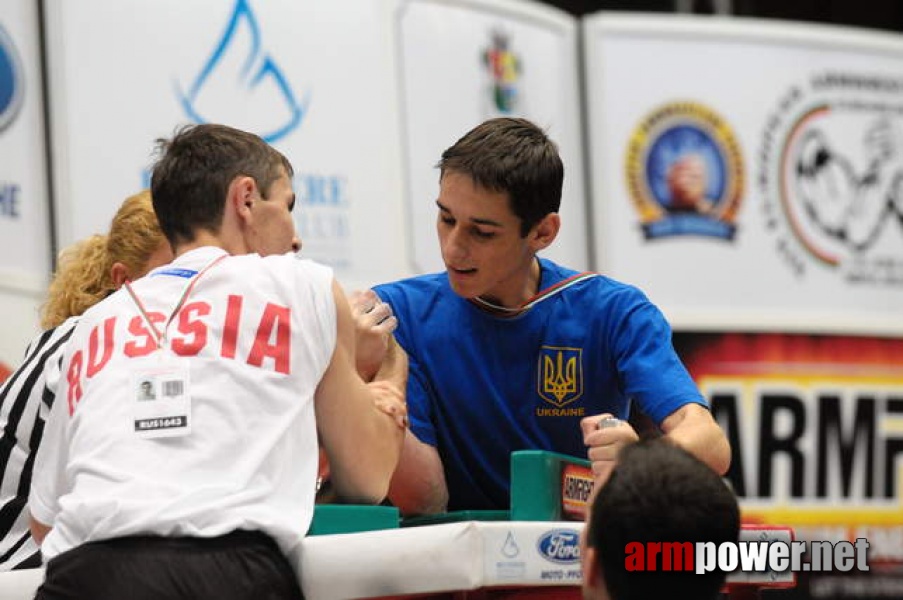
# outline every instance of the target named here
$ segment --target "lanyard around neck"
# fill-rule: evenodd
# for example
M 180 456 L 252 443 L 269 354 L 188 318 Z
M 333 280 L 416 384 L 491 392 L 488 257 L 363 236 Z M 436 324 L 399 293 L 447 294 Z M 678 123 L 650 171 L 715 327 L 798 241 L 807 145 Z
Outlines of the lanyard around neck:
M 177 304 L 165 321 L 162 332 L 157 329 L 152 322 L 145 307 L 133 289 L 129 281 L 124 282 L 124 286 L 134 302 L 145 321 L 148 327 L 155 337 L 155 341 L 158 349 L 162 349 L 166 341 L 166 333 L 171 322 L 175 316 L 179 312 L 200 278 L 210 269 L 229 255 L 225 254 L 218 257 L 209 263 L 194 276 L 185 288 Z
M 598 276 L 598 273 L 592 272 L 583 272 L 571 276 L 542 290 L 535 295 L 522 305 L 515 307 L 507 307 L 501 306 L 486 300 L 478 296 L 467 299 L 473 303 L 485 309 L 489 312 L 497 316 L 506 317 L 513 317 L 522 314 L 541 302 L 572 286 L 577 284 L 587 279 Z

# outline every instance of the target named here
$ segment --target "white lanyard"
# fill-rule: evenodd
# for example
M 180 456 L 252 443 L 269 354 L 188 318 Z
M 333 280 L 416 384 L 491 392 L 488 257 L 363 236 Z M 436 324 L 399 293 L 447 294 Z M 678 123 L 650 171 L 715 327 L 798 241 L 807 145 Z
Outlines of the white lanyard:
M 200 278 L 204 274 L 228 255 L 222 255 L 213 260 L 194 276 L 185 288 L 179 301 L 166 320 L 161 333 L 152 322 L 146 309 L 134 291 L 129 281 L 124 282 L 124 286 L 136 305 L 151 332 L 153 333 L 158 349 L 162 349 L 166 341 L 166 333 L 171 322 L 178 313 Z
M 134 396 L 129 426 L 137 437 L 147 439 L 183 437 L 191 434 L 193 421 L 191 408 L 190 369 L 185 358 L 174 356 L 168 357 L 162 353 L 152 360 L 148 357 L 136 357 L 131 364 L 131 384 Z M 222 255 L 212 261 L 193 277 L 184 290 L 177 304 L 165 321 L 162 332 L 154 326 L 146 309 L 128 281 L 124 285 L 138 308 L 149 329 L 154 335 L 157 349 L 162 349 L 166 343 L 166 333 L 170 324 L 181 309 L 202 275 L 228 255 Z

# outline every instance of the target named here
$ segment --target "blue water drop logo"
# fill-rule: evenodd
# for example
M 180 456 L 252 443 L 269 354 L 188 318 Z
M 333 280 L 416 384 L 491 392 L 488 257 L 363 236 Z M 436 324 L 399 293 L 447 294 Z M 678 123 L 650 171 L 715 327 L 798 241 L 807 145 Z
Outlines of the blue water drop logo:
M 16 117 L 23 103 L 24 93 L 24 84 L 22 64 L 11 39 L 6 30 L 0 24 L 0 133 L 8 127 Z
M 230 124 L 256 133 L 268 143 L 273 143 L 283 138 L 299 126 L 307 110 L 310 95 L 298 101 L 288 81 L 272 56 L 263 49 L 260 27 L 247 0 L 237 0 L 232 15 L 216 48 L 186 92 L 176 82 L 176 93 L 184 110 L 190 119 L 198 123 L 217 122 Z

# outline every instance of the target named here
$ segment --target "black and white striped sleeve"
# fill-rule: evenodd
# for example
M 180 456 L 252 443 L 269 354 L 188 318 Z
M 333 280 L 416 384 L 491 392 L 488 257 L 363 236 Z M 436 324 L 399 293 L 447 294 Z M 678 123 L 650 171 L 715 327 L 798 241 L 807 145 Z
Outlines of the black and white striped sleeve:
M 55 398 L 61 362 L 66 345 L 78 319 L 72 318 L 57 327 L 41 333 L 29 346 L 23 361 L 17 370 L 12 373 L 0 389 L 0 571 L 40 566 L 39 549 L 29 533 L 27 503 L 34 461 L 43 432 L 44 418 Z

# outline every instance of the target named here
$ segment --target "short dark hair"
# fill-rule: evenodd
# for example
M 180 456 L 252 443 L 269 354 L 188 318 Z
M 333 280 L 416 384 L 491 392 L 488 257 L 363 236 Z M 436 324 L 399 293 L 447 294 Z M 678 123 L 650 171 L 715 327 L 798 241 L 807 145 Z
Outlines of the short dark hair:
M 182 241 L 193 241 L 197 230 L 219 231 L 224 213 L 225 199 L 229 186 L 235 177 L 245 175 L 254 178 L 263 198 L 267 197 L 270 186 L 284 173 L 291 178 L 294 170 L 287 158 L 256 135 L 220 124 L 200 124 L 181 127 L 171 139 L 157 139 L 158 158 L 153 167 L 151 187 L 154 208 L 161 228 L 172 245 Z
M 663 571 L 659 559 L 659 569 L 654 571 L 628 571 L 625 564 L 628 542 L 694 543 L 699 542 L 738 542 L 740 526 L 740 510 L 735 494 L 714 470 L 689 452 L 661 438 L 641 440 L 622 449 L 610 477 L 596 493 L 587 527 L 586 544 L 596 549 L 597 563 L 592 567 L 600 570 L 608 592 L 613 600 L 637 600 L 658 597 L 664 590 L 672 597 L 704 600 L 717 599 L 727 574 L 719 569 L 701 575 L 691 571 Z
M 563 164 L 556 145 L 543 130 L 528 120 L 520 118 L 495 118 L 482 123 L 468 132 L 453 145 L 444 151 L 439 162 L 440 178 L 450 171 L 470 177 L 477 185 L 490 191 L 507 193 L 513 213 L 521 219 L 521 235 L 525 237 L 532 227 L 548 214 L 558 212 L 560 206 L 564 172 Z

